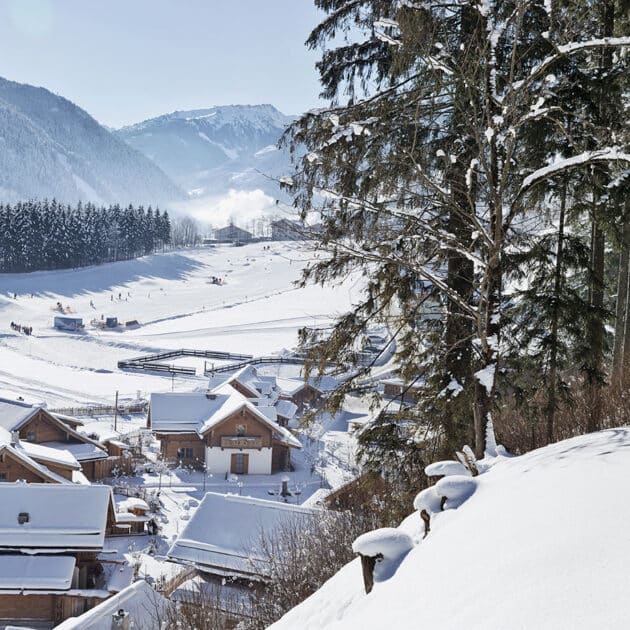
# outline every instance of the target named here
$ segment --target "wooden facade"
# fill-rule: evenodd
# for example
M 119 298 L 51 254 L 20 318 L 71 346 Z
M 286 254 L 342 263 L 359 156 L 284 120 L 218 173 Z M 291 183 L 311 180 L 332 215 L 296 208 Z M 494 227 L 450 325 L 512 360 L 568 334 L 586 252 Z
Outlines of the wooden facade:
M 312 407 L 319 404 L 322 400 L 322 392 L 308 383 L 304 383 L 303 386 L 291 395 L 281 395 L 281 398 L 292 401 L 297 406 L 300 413 L 302 413 L 307 406 Z
M 409 385 L 396 381 L 385 381 L 383 385 L 383 393 L 386 398 L 400 398 L 404 402 L 416 403 L 420 387 L 417 385 Z
M 272 472 L 287 469 L 290 464 L 290 449 L 273 438 L 273 430 L 249 409 L 243 407 L 209 430 L 201 437 L 196 433 L 155 433 L 161 444 L 161 455 L 165 460 L 199 468 L 204 468 L 207 447 L 219 448 L 223 450 L 233 450 L 235 455 L 245 450 L 272 448 Z M 248 460 L 231 457 L 230 473 L 248 474 Z M 242 471 L 237 473 L 236 468 Z
M 29 483 L 42 483 L 55 482 L 52 478 L 46 475 L 35 466 L 31 466 L 5 448 L 0 448 L 0 481 L 5 482 L 15 482 L 19 480 L 23 480 Z

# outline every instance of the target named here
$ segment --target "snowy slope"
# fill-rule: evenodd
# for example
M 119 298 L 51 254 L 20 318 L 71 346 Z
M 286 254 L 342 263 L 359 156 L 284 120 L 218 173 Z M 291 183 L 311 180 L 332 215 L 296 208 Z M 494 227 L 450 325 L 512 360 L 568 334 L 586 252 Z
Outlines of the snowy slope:
M 54 197 L 63 202 L 75 203 L 79 200 L 107 203 L 113 202 L 153 204 L 182 199 L 183 193 L 158 167 L 107 130 L 84 111 L 71 102 L 45 89 L 0 79 L 0 201 L 9 201 L 33 198 Z
M 230 105 L 190 111 L 178 111 L 123 128 L 117 132 L 120 137 L 151 159 L 180 185 L 197 196 L 221 195 L 231 189 L 242 190 L 260 189 L 272 195 L 276 195 L 276 185 L 260 173 L 279 175 L 285 172 L 289 163 L 287 153 L 277 150 L 275 145 L 292 118 L 283 114 L 270 104 L 260 105 Z
M 329 323 L 336 313 L 347 310 L 355 294 L 356 281 L 351 278 L 341 286 L 296 288 L 293 284 L 311 253 L 302 249 L 300 244 L 274 243 L 265 251 L 266 244 L 260 243 L 237 248 L 229 246 L 173 252 L 129 261 L 79 269 L 16 274 L 0 274 L 0 388 L 46 400 L 53 406 L 65 406 L 90 402 L 111 402 L 117 388 L 124 399 L 134 399 L 137 391 L 189 390 L 207 382 L 201 376 L 170 379 L 169 375 L 123 372 L 116 367 L 119 360 L 147 353 L 179 348 L 224 351 L 257 355 L 274 353 L 296 345 L 298 329 L 304 326 Z M 68 333 L 55 330 L 52 326 L 57 301 L 70 308 L 70 313 L 83 318 L 86 328 L 83 333 Z M 141 326 L 136 329 L 99 330 L 90 326 L 91 319 L 100 319 L 101 315 L 118 317 L 120 321 L 138 320 Z M 26 336 L 9 329 L 12 321 L 33 328 L 33 336 Z M 187 358 L 172 362 L 196 366 L 199 376 L 203 370 L 203 359 Z M 211 275 L 226 279 L 222 286 L 212 285 Z
M 618 428 L 569 440 L 511 459 L 501 458 L 488 473 L 478 476 L 476 493 L 458 509 L 444 512 L 432 518 L 430 535 L 419 542 L 420 517 L 413 513 L 400 527 L 415 536 L 418 543 L 388 581 L 376 584 L 371 594 L 365 596 L 358 559 L 346 566 L 316 593 L 271 627 L 275 630 L 341 629 L 430 628 L 437 630 L 581 630 L 626 628 L 630 614 L 630 600 L 627 595 L 627 559 L 630 553 L 630 505 L 626 499 L 630 465 L 630 428 Z

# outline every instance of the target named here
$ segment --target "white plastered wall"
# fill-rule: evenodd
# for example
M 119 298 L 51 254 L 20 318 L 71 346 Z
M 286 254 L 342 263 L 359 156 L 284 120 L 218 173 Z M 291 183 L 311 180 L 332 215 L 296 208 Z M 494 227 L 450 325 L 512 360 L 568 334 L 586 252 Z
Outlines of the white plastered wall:
M 231 454 L 241 453 L 249 455 L 248 474 L 271 474 L 272 470 L 272 448 L 252 449 L 222 449 L 219 447 L 206 447 L 206 467 L 208 472 L 212 474 L 223 474 L 230 472 L 231 458 Z

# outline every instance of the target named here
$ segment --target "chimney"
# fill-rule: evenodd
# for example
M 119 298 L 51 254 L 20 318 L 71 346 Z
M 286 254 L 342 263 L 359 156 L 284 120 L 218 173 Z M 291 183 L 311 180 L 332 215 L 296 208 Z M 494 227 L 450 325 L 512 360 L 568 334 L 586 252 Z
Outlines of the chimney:
M 11 446 L 18 446 L 20 442 L 19 436 L 19 432 L 17 431 L 11 431 Z
M 111 630 L 130 630 L 130 620 L 129 613 L 123 609 L 119 609 L 117 612 L 112 615 L 112 621 Z

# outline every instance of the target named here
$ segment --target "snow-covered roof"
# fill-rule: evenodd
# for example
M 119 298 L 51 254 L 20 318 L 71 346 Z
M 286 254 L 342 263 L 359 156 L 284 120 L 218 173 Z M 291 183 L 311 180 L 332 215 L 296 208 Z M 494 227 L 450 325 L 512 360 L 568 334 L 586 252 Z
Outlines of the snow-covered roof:
M 263 577 L 268 571 L 261 546 L 261 532 L 269 534 L 284 523 L 296 522 L 316 516 L 322 512 L 318 510 L 269 500 L 212 493 L 207 493 L 185 528 L 168 552 L 167 557 L 173 561 L 191 565 L 201 570 L 218 575 L 248 577 Z
M 37 554 L 52 550 L 71 549 L 100 549 L 103 545 L 107 514 L 111 499 L 111 488 L 103 485 L 95 485 L 20 483 L 0 483 L 0 550 L 16 549 L 29 549 Z M 28 514 L 28 521 L 22 524 L 17 521 L 20 514 Z
M 276 411 L 278 416 L 281 416 L 290 420 L 294 417 L 297 411 L 298 407 L 292 401 L 286 400 L 280 400 L 275 404 Z
M 227 383 L 209 392 L 161 393 L 151 394 L 151 425 L 154 432 L 189 433 L 195 432 L 200 436 L 205 434 L 233 414 L 244 408 L 272 429 L 275 438 L 295 448 L 301 448 L 301 443 L 288 430 L 283 428 Z
M 71 556 L 43 556 L 21 555 L 2 555 L 0 563 L 0 592 L 6 590 L 68 590 L 71 586 L 76 560 Z
M 215 413 L 219 413 L 230 401 L 232 389 L 230 388 L 230 394 L 213 394 L 209 396 L 204 392 L 152 393 L 150 399 L 151 427 L 153 431 L 158 432 L 197 433 L 200 429 Z
M 18 428 L 41 409 L 44 407 L 33 405 L 22 401 L 18 401 L 5 398 L 0 398 L 0 427 L 10 431 Z
M 51 449 L 68 452 L 79 462 L 89 461 L 108 458 L 107 452 L 92 442 L 73 443 L 59 442 L 53 441 L 51 442 L 44 442 L 40 445 Z
M 277 378 L 271 375 L 261 375 L 253 365 L 247 365 L 240 369 L 225 380 L 224 383 L 230 383 L 237 382 L 248 390 L 254 398 L 261 396 L 269 398 L 276 399 L 278 395 Z
M 116 509 L 122 512 L 125 512 L 134 509 L 142 510 L 148 512 L 150 508 L 146 501 L 140 498 L 136 497 L 123 497 L 125 498 L 115 496 L 116 504 Z
M 134 626 L 140 627 L 144 630 L 159 630 L 163 627 L 160 623 L 163 613 L 168 606 L 168 601 L 145 581 L 141 580 L 132 584 L 115 595 L 79 616 L 70 618 L 55 627 L 55 630 L 112 630 L 112 616 L 120 610 L 127 612 Z
M 284 395 L 293 396 L 306 386 L 307 384 L 303 379 L 277 378 L 277 384 L 281 391 Z
M 55 412 L 51 412 L 51 415 L 60 420 L 66 424 L 70 424 L 72 426 L 80 426 L 84 424 L 84 421 L 76 417 L 63 414 Z
M 78 470 L 80 469 L 80 465 L 77 459 L 67 447 L 72 445 L 65 445 L 63 442 L 59 448 L 47 446 L 43 443 L 39 444 L 26 441 L 19 441 L 17 447 L 21 449 L 30 457 L 40 462 L 51 463 Z

